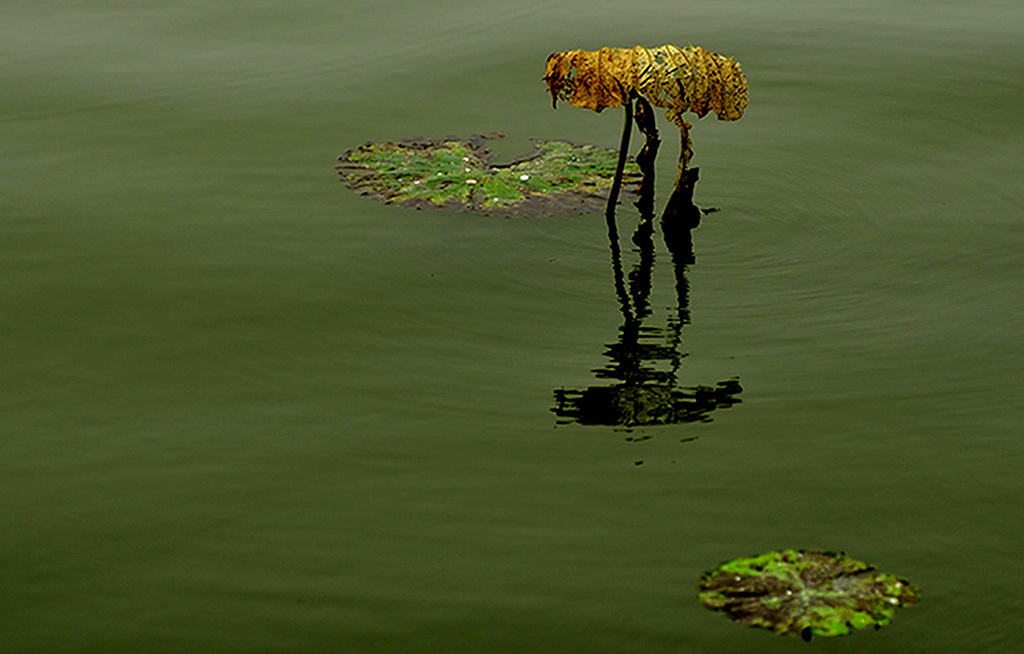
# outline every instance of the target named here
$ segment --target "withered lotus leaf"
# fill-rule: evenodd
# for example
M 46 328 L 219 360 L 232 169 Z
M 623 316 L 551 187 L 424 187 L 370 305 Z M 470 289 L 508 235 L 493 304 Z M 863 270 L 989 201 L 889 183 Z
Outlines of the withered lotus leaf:
M 738 62 L 695 45 L 683 48 L 672 45 L 658 47 L 606 48 L 596 51 L 575 50 L 549 55 L 545 77 L 554 102 L 561 99 L 575 106 L 599 111 L 620 106 L 632 91 L 643 96 L 653 105 L 668 109 L 667 116 L 673 123 L 680 125 L 682 114 L 689 110 L 701 117 L 713 110 L 720 120 L 736 120 L 741 117 L 748 103 L 746 80 Z
M 690 156 L 689 123 L 682 117 L 687 110 L 702 118 L 713 111 L 720 120 L 733 121 L 741 118 L 748 103 L 747 83 L 739 62 L 696 46 L 681 48 L 668 44 L 659 47 L 603 48 L 597 51 L 575 50 L 551 54 L 547 60 L 545 79 L 554 105 L 560 99 L 572 105 L 597 111 L 620 106 L 634 95 L 646 98 L 652 105 L 666 109 L 666 117 L 681 129 L 684 168 Z
M 460 139 L 412 139 L 396 142 L 368 143 L 340 155 L 336 168 L 342 181 L 358 192 L 386 202 L 419 208 L 451 209 L 510 216 L 563 215 L 598 210 L 605 202 L 616 170 L 616 155 L 614 151 L 590 145 L 557 141 L 534 140 L 534 152 L 504 164 L 495 163 L 493 154 L 485 147 L 488 139 L 502 138 L 499 133 Z M 626 181 L 638 182 L 640 175 L 635 162 L 626 167 Z
M 770 629 L 780 634 L 798 634 L 808 641 L 812 635 L 838 636 L 869 627 L 879 628 L 889 624 L 898 607 L 917 603 L 919 590 L 905 579 L 878 571 L 871 565 L 851 558 L 844 553 L 795 550 L 784 550 L 726 562 L 701 576 L 699 598 L 708 608 L 726 612 L 738 623 Z

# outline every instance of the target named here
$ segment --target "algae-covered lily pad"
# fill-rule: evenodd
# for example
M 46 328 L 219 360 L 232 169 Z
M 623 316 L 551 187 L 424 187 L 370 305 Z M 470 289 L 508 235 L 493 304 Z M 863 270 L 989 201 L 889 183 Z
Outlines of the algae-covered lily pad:
M 337 166 L 340 178 L 355 190 L 386 202 L 421 208 L 440 208 L 466 210 L 499 215 L 562 215 L 603 209 L 615 172 L 617 155 L 615 151 L 594 146 L 560 141 L 534 140 L 534 152 L 506 164 L 495 164 L 493 155 L 485 148 L 486 140 L 497 136 L 476 136 L 469 139 L 414 139 L 397 142 L 367 143 L 342 155 Z M 624 181 L 639 181 L 641 173 L 634 162 L 626 167 Z
M 857 629 L 887 626 L 898 607 L 916 603 L 919 597 L 919 590 L 905 579 L 889 574 L 877 572 L 873 566 L 849 557 L 844 553 L 794 550 L 784 550 L 726 562 L 700 578 L 700 600 L 709 608 L 727 612 L 733 620 L 741 624 L 771 629 L 780 634 L 801 634 L 806 641 L 813 635 L 826 636 L 846 635 Z

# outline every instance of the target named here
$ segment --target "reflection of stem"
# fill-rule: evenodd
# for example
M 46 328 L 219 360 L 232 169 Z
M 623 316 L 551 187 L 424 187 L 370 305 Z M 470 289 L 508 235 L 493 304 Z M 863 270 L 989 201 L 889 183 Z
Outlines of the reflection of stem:
M 616 169 L 609 195 L 606 216 L 613 217 L 621 184 L 625 164 L 627 158 L 633 118 L 632 98 L 625 96 L 625 100 L 624 104 L 625 110 L 624 128 L 621 140 Z
M 668 318 L 670 335 L 668 339 L 668 344 L 672 351 L 677 354 L 677 358 L 673 361 L 672 372 L 673 378 L 677 373 L 683 356 L 678 354 L 682 339 L 682 330 L 684 326 L 690 323 L 689 300 L 689 285 L 686 275 L 687 267 L 695 261 L 690 231 L 684 231 L 671 238 L 665 233 L 665 242 L 670 251 L 674 270 L 677 305 L 675 318 Z
M 612 361 L 610 365 L 597 372 L 599 377 L 616 379 L 628 386 L 639 386 L 661 375 L 644 364 L 651 359 L 650 346 L 641 342 L 643 334 L 643 321 L 650 313 L 649 300 L 654 259 L 653 240 L 648 239 L 647 246 L 641 246 L 639 251 L 640 257 L 628 275 L 628 289 L 623 269 L 621 251 L 613 217 L 608 217 L 610 247 L 616 292 L 624 320 L 620 328 L 617 343 L 609 345 L 605 353 Z
M 585 425 L 642 426 L 677 424 L 711 420 L 710 412 L 737 404 L 742 388 L 735 379 L 708 386 L 678 387 L 678 376 L 685 353 L 680 352 L 683 327 L 689 323 L 687 267 L 695 261 L 690 231 L 677 221 L 662 221 L 664 239 L 672 257 L 677 304 L 675 314 L 669 316 L 667 329 L 645 327 L 643 322 L 651 316 L 650 302 L 655 252 L 653 235 L 654 155 L 657 145 L 655 130 L 653 142 L 644 117 L 650 111 L 637 101 L 636 124 L 649 140 L 637 158 L 643 176 L 636 205 L 641 215 L 641 222 L 633 236 L 638 258 L 627 277 L 624 273 L 619 237 L 612 203 L 606 217 L 615 289 L 623 317 L 616 342 L 607 344 L 603 355 L 610 361 L 604 366 L 592 371 L 599 380 L 616 380 L 608 385 L 593 385 L 583 389 L 555 389 L 554 394 L 556 405 L 552 410 L 558 417 L 559 424 L 574 422 Z M 697 180 L 698 169 L 688 169 L 682 179 L 680 200 L 684 209 L 700 212 L 692 203 L 693 186 Z
M 633 237 L 638 258 L 628 274 L 624 274 L 621 248 L 614 213 L 610 211 L 606 216 L 615 290 L 623 317 L 616 341 L 605 346 L 604 355 L 609 361 L 602 367 L 592 370 L 598 380 L 610 381 L 580 389 L 555 389 L 555 412 L 559 424 L 574 422 L 584 425 L 623 426 L 627 428 L 711 421 L 711 412 L 738 404 L 742 388 L 735 379 L 719 382 L 715 386 L 701 385 L 682 388 L 678 386 L 678 376 L 685 353 L 680 352 L 683 328 L 689 323 L 687 268 L 694 260 L 690 231 L 669 223 L 663 223 L 665 242 L 672 256 L 677 304 L 675 314 L 670 314 L 667 329 L 643 326 L 652 313 L 650 307 L 655 248 L 651 224 L 653 213 L 653 187 L 653 166 L 643 166 L 645 173 L 637 206 L 641 211 L 641 228 L 646 222 L 648 230 L 639 229 Z M 686 184 L 691 198 L 697 170 L 687 170 Z M 637 122 L 640 126 L 642 109 L 637 108 Z
M 637 321 L 641 321 L 651 313 L 649 301 L 652 285 L 653 268 L 655 259 L 654 243 L 652 239 L 644 239 L 637 243 L 639 256 L 638 260 L 629 274 L 629 288 Z
M 615 219 L 614 212 L 606 213 L 606 220 L 608 231 L 609 244 L 612 258 L 612 264 L 616 294 L 618 298 L 621 310 L 627 323 L 633 320 L 629 297 L 626 291 L 618 235 Z

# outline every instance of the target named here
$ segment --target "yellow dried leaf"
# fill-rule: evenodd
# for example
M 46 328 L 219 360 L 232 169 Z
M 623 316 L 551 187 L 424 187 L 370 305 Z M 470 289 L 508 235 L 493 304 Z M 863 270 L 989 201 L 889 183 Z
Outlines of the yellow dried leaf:
M 620 106 L 634 94 L 645 97 L 652 105 L 667 109 L 666 117 L 682 129 L 687 129 L 682 115 L 689 110 L 701 117 L 713 110 L 720 120 L 738 120 L 748 104 L 746 80 L 738 62 L 696 46 L 680 48 L 671 44 L 653 48 L 603 48 L 597 51 L 574 50 L 548 56 L 545 78 L 554 103 L 561 99 L 575 106 L 599 111 Z
M 692 144 L 689 137 L 690 124 L 682 117 L 688 110 L 702 118 L 712 111 L 722 120 L 732 121 L 740 119 L 748 103 L 747 84 L 739 62 L 696 46 L 681 48 L 668 44 L 654 48 L 603 48 L 597 51 L 573 50 L 548 56 L 545 78 L 555 106 L 559 98 L 575 106 L 599 111 L 620 106 L 635 96 L 643 97 L 652 105 L 666 109 L 666 118 L 679 127 L 681 136 L 680 179 L 692 155 Z

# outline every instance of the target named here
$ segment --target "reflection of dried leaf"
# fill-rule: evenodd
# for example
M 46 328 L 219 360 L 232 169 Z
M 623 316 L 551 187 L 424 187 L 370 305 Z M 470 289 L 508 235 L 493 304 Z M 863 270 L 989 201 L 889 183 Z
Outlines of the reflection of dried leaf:
M 623 383 L 612 386 L 594 386 L 584 389 L 559 389 L 554 391 L 556 406 L 552 409 L 561 425 L 576 422 L 583 425 L 613 425 L 631 428 L 641 426 L 666 425 L 696 422 L 710 422 L 712 411 L 731 407 L 742 402 L 738 396 L 743 390 L 738 380 L 733 379 L 719 382 L 713 387 L 704 385 L 687 388 L 676 387 L 674 378 L 663 381 L 648 383 Z M 641 375 L 653 378 L 669 374 L 650 369 L 639 371 Z M 610 351 L 630 345 L 624 342 L 608 346 Z M 611 376 L 603 370 L 597 370 L 599 378 Z M 645 344 L 635 344 L 635 350 L 641 350 Z M 667 358 L 672 356 L 672 352 L 665 352 Z M 659 355 L 655 346 L 653 354 Z
M 597 52 L 576 50 L 549 55 L 545 77 L 554 102 L 561 99 L 575 106 L 599 111 L 620 106 L 632 93 L 644 96 L 652 105 L 668 109 L 667 118 L 683 128 L 683 113 L 690 111 L 703 118 L 709 111 L 714 111 L 720 120 L 738 120 L 748 103 L 746 80 L 738 62 L 696 46 L 679 48 L 670 44 L 654 48 L 603 48 Z

